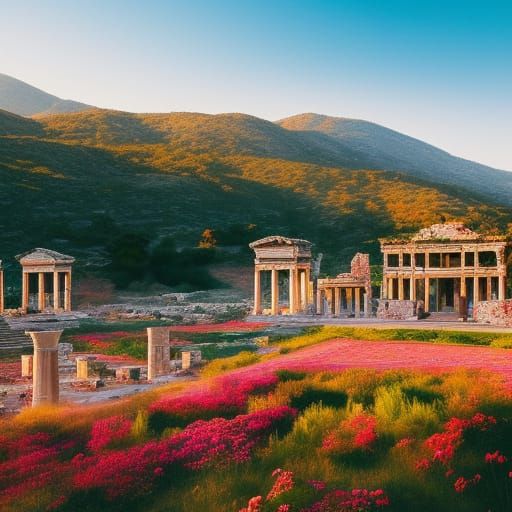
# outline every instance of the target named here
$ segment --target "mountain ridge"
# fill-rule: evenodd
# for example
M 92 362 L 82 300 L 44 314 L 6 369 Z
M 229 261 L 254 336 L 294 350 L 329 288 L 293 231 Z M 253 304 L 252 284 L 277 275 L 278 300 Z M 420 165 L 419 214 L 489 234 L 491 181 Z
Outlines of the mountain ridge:
M 23 81 L 5 74 L 0 73 L 0 109 L 5 110 L 20 115 L 29 117 L 38 114 L 46 114 L 81 111 L 90 108 L 92 106 L 72 100 L 62 99 L 46 92 Z

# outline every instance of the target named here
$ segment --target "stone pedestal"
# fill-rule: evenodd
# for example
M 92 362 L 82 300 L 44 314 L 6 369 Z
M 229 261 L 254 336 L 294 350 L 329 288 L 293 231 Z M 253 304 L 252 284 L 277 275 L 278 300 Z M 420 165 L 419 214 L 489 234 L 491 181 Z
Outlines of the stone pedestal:
M 27 332 L 32 338 L 34 345 L 33 372 L 33 397 L 32 406 L 48 403 L 57 403 L 59 399 L 58 349 L 58 342 L 63 331 L 29 331 Z
M 33 373 L 33 355 L 22 355 L 21 358 L 21 376 L 24 377 L 32 377 Z
M 148 336 L 148 381 L 158 376 L 168 374 L 170 373 L 170 342 L 169 327 L 153 327 L 147 328 Z
M 88 358 L 86 357 L 77 357 L 76 360 L 76 375 L 77 379 L 81 380 L 85 380 L 89 378 L 89 371 Z
M 189 351 L 186 351 L 182 352 L 182 370 L 190 369 L 190 368 L 192 364 L 191 352 Z

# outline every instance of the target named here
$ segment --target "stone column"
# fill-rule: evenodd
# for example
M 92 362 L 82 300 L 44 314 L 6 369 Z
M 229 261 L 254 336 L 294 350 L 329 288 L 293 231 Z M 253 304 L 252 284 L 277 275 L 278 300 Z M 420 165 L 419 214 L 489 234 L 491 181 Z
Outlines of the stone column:
M 479 293 L 479 279 L 476 275 L 474 278 L 473 291 L 473 310 L 477 304 L 478 303 L 480 298 Z
M 190 369 L 192 365 L 191 352 L 189 351 L 183 351 L 182 354 L 182 370 L 186 370 Z
M 383 276 L 381 288 L 381 298 L 383 299 L 387 299 L 388 297 L 388 285 L 387 278 Z
M 271 314 L 276 316 L 279 312 L 279 291 L 278 274 L 278 270 L 272 268 L 271 275 Z
M 388 278 L 388 291 L 387 298 L 391 300 L 393 300 L 395 299 L 394 292 L 394 279 L 396 278 Z
M 307 270 L 304 270 L 300 272 L 300 298 L 301 302 L 300 307 L 303 312 L 306 312 L 308 299 L 308 289 L 307 274 Z
M 359 318 L 360 316 L 360 308 L 361 310 L 360 303 L 360 293 L 361 289 L 358 287 L 354 289 L 355 297 L 355 318 Z
M 398 300 L 404 300 L 404 291 L 403 278 L 401 275 L 398 279 Z
M 71 311 L 71 271 L 65 273 L 65 289 L 64 306 L 64 310 L 67 311 Z
M 492 284 L 491 277 L 487 277 L 486 282 L 486 300 L 489 301 L 491 300 L 492 292 Z
M 505 300 L 506 298 L 506 280 L 504 275 L 500 275 L 499 277 L 498 294 L 498 300 Z
M 466 279 L 464 275 L 461 276 L 460 287 L 460 296 L 462 297 L 466 297 L 467 293 L 466 286 Z
M 33 373 L 33 396 L 32 405 L 35 406 L 46 403 L 57 403 L 59 399 L 58 349 L 58 342 L 63 331 L 30 331 L 26 332 L 31 336 L 34 346 Z
M 323 291 L 319 288 L 317 288 L 317 295 L 316 300 L 317 302 L 316 306 L 316 310 L 317 314 L 323 314 L 322 292 Z
M 170 373 L 170 336 L 168 327 L 152 327 L 147 328 L 148 338 L 148 380 L 151 380 L 156 377 Z
M 77 357 L 75 361 L 76 363 L 76 375 L 77 379 L 82 380 L 86 380 L 89 378 L 89 374 L 88 369 L 89 371 L 88 359 L 85 355 L 81 357 Z
M 352 288 L 346 288 L 346 292 L 347 308 L 350 314 L 353 312 L 352 295 Z
M 425 278 L 425 282 L 424 287 L 425 285 L 424 309 L 425 313 L 430 311 L 430 299 L 429 301 L 430 295 L 430 277 L 426 275 Z
M 258 316 L 261 312 L 261 277 L 259 269 L 255 269 L 254 276 L 254 303 L 253 314 Z
M 341 314 L 341 288 L 337 287 L 334 289 L 335 297 L 334 296 L 335 300 L 334 299 L 335 305 L 335 316 L 340 316 Z
M 53 274 L 53 304 L 54 310 L 59 310 L 61 306 L 60 303 L 60 288 L 59 275 L 58 271 L 55 270 Z
M 40 272 L 38 274 L 38 308 L 40 311 L 44 311 L 45 307 L 45 277 L 44 273 Z
M 33 355 L 22 355 L 21 358 L 21 376 L 24 377 L 32 377 L 33 373 Z
M 413 274 L 410 279 L 410 293 L 409 300 L 411 301 L 415 301 L 416 299 L 416 280 Z
M 29 273 L 27 272 L 23 272 L 22 275 L 22 309 L 26 312 L 27 312 L 29 303 Z
M 296 273 L 294 268 L 290 268 L 289 273 L 289 314 L 295 314 L 297 308 L 296 285 Z
M 366 289 L 363 295 L 363 316 L 366 318 L 370 317 L 369 316 L 369 299 L 368 295 L 369 295 L 367 290 Z

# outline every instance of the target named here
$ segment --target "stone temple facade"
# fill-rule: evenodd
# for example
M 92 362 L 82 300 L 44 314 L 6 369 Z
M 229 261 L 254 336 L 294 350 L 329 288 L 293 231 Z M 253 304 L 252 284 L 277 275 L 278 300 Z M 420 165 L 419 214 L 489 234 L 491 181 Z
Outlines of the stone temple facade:
M 310 283 L 311 275 L 311 248 L 312 244 L 308 241 L 280 236 L 270 236 L 253 242 L 248 246 L 255 251 L 255 268 L 254 305 L 253 314 L 258 315 L 264 313 L 275 315 L 286 313 L 291 314 L 301 313 L 306 311 L 310 302 L 312 288 Z M 263 310 L 262 305 L 262 288 L 261 281 L 263 273 L 271 273 L 271 293 L 270 308 Z M 288 298 L 286 306 L 280 300 L 280 274 L 285 274 L 288 281 Z
M 428 313 L 453 313 L 463 318 L 473 314 L 479 303 L 489 301 L 502 301 L 506 299 L 507 266 L 506 261 L 510 245 L 505 237 L 481 235 L 467 228 L 461 223 L 435 224 L 422 230 L 410 238 L 380 239 L 384 263 L 379 316 L 395 318 L 410 316 L 415 308 Z

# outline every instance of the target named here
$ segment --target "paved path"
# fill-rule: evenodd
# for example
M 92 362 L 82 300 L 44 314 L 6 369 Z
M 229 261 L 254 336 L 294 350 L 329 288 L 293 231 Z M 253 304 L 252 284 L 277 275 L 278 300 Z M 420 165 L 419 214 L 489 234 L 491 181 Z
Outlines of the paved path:
M 290 316 L 282 315 L 276 316 L 264 315 L 252 316 L 247 317 L 247 322 L 254 322 L 296 327 L 305 326 L 313 326 L 330 325 L 344 327 L 364 327 L 382 329 L 391 329 L 395 328 L 414 329 L 458 331 L 493 332 L 500 333 L 512 333 L 512 328 L 508 327 L 501 327 L 471 322 L 432 320 L 406 320 L 402 321 L 392 320 L 385 320 L 374 318 L 339 318 L 317 315 L 298 315 Z
M 401 369 L 453 369 L 457 368 L 484 369 L 502 374 L 512 390 L 512 350 L 487 347 L 456 345 L 449 345 L 415 342 L 377 341 L 365 341 L 345 339 L 335 339 L 292 352 L 246 368 L 233 371 L 241 377 L 245 374 L 257 372 L 270 373 L 278 369 L 305 370 L 318 371 L 322 370 L 337 371 L 349 368 Z

